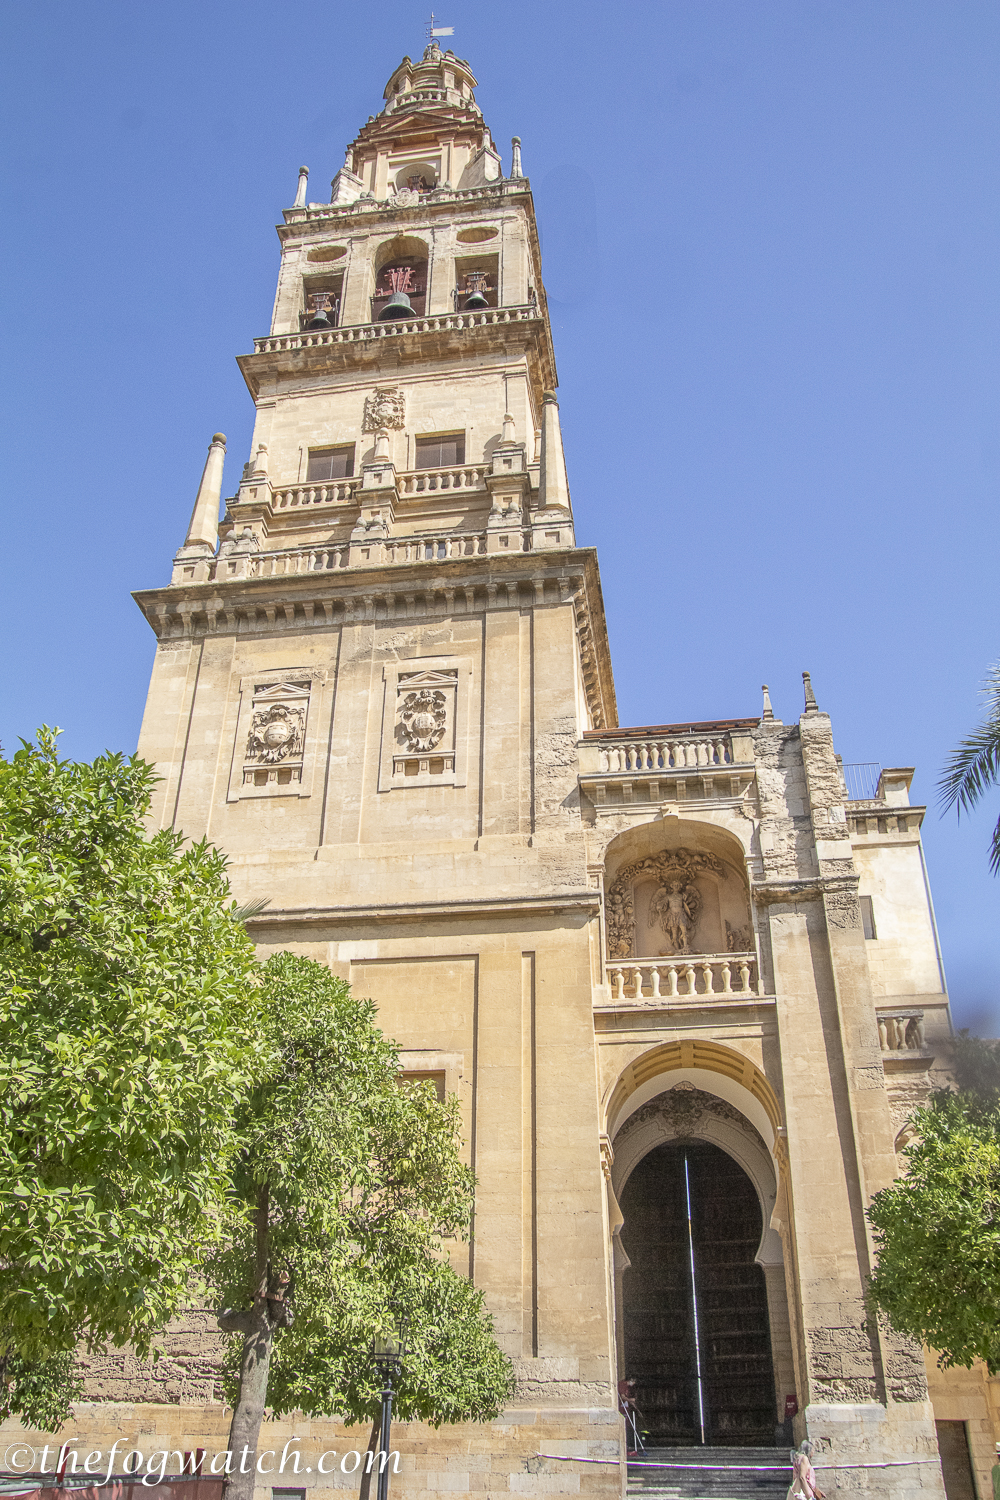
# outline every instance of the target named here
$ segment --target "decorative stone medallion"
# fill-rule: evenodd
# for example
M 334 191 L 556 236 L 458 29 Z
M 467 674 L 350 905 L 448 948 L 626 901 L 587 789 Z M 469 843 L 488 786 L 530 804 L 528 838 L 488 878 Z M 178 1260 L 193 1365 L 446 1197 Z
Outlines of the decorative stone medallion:
M 405 422 L 405 393 L 397 388 L 377 388 L 365 398 L 363 421 L 363 430 L 367 432 L 375 432 L 386 429 L 402 429 Z
M 445 735 L 448 716 L 448 700 L 444 692 L 438 689 L 425 689 L 409 693 L 404 697 L 399 710 L 401 727 L 404 740 L 408 749 L 415 752 L 429 751 L 437 746 Z
M 284 704 L 273 704 L 254 712 L 248 737 L 247 760 L 265 764 L 275 764 L 288 758 L 300 755 L 303 744 L 305 711 L 303 707 L 295 707 Z

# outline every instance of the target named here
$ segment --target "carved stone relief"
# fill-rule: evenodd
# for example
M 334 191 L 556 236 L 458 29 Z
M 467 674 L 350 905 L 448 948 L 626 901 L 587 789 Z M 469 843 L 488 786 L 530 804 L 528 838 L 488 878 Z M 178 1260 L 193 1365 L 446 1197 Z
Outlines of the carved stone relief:
M 363 432 L 375 432 L 385 429 L 402 429 L 405 422 L 405 393 L 397 388 L 377 388 L 365 398 L 363 421 Z
M 244 751 L 242 783 L 245 788 L 264 787 L 273 790 L 283 786 L 299 788 L 302 778 L 311 681 L 283 681 L 262 684 L 254 687 L 250 719 Z
M 667 1092 L 656 1097 L 630 1115 L 616 1135 L 616 1148 L 632 1134 L 651 1122 L 659 1122 L 672 1129 L 679 1137 L 692 1136 L 698 1121 L 708 1114 L 737 1125 L 745 1132 L 752 1135 L 765 1151 L 764 1144 L 755 1128 L 738 1109 L 716 1096 L 701 1090 L 687 1081 L 683 1081 Z
M 453 768 L 454 759 L 458 674 L 456 670 L 402 673 L 397 677 L 395 718 L 396 774 L 406 771 L 405 757 L 426 756 L 434 751 L 437 760 L 444 756 Z
M 722 861 L 710 853 L 677 847 L 629 864 L 620 871 L 608 891 L 606 907 L 609 959 L 620 959 L 635 956 L 635 915 L 634 888 L 637 882 L 652 877 L 660 882 L 648 908 L 647 925 L 663 931 L 666 954 L 691 952 L 690 944 L 701 905 L 701 896 L 694 882 L 697 875 L 710 872 L 724 881 L 729 873 Z
M 751 924 L 734 926 L 727 920 L 725 921 L 727 951 L 731 953 L 740 953 L 752 951 L 754 946 L 753 931 Z
M 300 755 L 303 747 L 305 711 L 303 707 L 296 707 L 283 704 L 273 704 L 265 708 L 255 710 L 249 731 L 246 760 L 265 764 L 275 764 L 288 758 Z
M 408 749 L 415 751 L 427 751 L 436 747 L 445 735 L 448 718 L 448 700 L 445 693 L 439 689 L 425 688 L 405 694 L 399 711 L 402 734 Z

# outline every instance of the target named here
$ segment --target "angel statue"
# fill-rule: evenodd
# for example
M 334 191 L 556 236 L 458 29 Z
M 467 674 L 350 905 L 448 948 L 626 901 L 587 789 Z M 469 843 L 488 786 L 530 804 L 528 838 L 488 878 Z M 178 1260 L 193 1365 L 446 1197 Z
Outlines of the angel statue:
M 658 925 L 662 927 L 669 945 L 664 954 L 676 953 L 685 954 L 690 951 L 689 942 L 701 904 L 701 898 L 695 886 L 676 879 L 660 885 L 650 904 L 647 923 L 651 927 Z

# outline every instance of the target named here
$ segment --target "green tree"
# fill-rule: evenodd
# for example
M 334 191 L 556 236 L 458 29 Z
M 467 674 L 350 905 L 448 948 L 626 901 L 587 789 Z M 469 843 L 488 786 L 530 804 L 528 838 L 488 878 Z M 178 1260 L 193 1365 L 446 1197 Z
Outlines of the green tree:
M 154 773 L 149 765 L 109 753 L 88 764 L 58 760 L 54 732 L 46 729 L 0 766 L 0 1351 L 5 1409 L 48 1428 L 65 1419 L 75 1392 L 70 1355 L 81 1339 L 90 1346 L 130 1343 L 146 1358 L 154 1335 L 190 1296 L 192 1274 L 214 1233 L 227 1185 L 227 1162 L 237 1144 L 232 1120 L 253 1075 L 257 965 L 249 938 L 234 913 L 221 854 L 204 843 L 185 848 L 179 835 L 144 831 Z
M 243 1145 L 236 1163 L 225 1240 L 210 1254 L 209 1275 L 224 1306 L 219 1325 L 230 1335 L 224 1388 L 234 1408 L 228 1447 L 235 1454 L 256 1450 L 265 1410 L 372 1420 L 379 1407 L 379 1388 L 367 1352 L 373 1331 L 385 1323 L 391 1303 L 403 1302 L 411 1315 L 411 1345 L 394 1406 L 400 1416 L 436 1422 L 495 1416 L 513 1389 L 511 1366 L 495 1342 L 481 1296 L 443 1257 L 444 1241 L 467 1231 L 472 1209 L 474 1178 L 458 1157 L 458 1100 L 439 1102 L 430 1084 L 400 1086 L 398 1052 L 375 1027 L 372 1002 L 353 999 L 347 985 L 318 963 L 283 952 L 264 965 L 261 997 L 268 1047 L 259 1083 L 236 1118 Z M 249 1500 L 254 1475 L 232 1474 L 228 1500 Z
M 940 1090 L 911 1118 L 917 1137 L 906 1149 L 907 1174 L 874 1196 L 867 1213 L 874 1230 L 877 1266 L 869 1285 L 870 1301 L 897 1330 L 918 1339 L 939 1351 L 942 1366 L 971 1365 L 976 1358 L 984 1360 L 991 1374 L 1000 1373 L 1000 1099 L 967 1088 L 955 1093 Z M 967 1043 L 965 1050 L 982 1070 L 982 1056 Z
M 990 667 L 982 691 L 986 704 L 986 710 L 981 721 L 959 745 L 948 761 L 939 783 L 940 800 L 946 809 L 956 807 L 959 815 L 974 810 L 989 788 L 1000 784 L 1000 661 Z M 994 875 L 1000 873 L 1000 817 L 992 833 L 990 852 L 990 866 Z

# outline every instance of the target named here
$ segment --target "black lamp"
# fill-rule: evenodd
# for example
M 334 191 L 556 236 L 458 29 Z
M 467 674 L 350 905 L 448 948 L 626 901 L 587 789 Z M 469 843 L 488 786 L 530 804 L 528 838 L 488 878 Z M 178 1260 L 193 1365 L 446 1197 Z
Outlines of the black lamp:
M 393 1382 L 399 1378 L 406 1352 L 409 1329 L 409 1315 L 405 1308 L 397 1304 L 391 1307 L 381 1329 L 373 1336 L 371 1354 L 382 1382 L 379 1468 L 377 1486 L 377 1500 L 388 1500 L 388 1459 L 390 1448 L 392 1405 L 394 1390 Z

